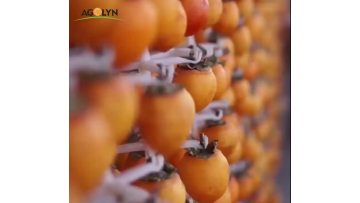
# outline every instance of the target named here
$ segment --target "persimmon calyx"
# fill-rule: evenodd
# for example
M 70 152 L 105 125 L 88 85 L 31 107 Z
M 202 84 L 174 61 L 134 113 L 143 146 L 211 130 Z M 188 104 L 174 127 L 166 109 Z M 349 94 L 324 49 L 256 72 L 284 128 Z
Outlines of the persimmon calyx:
M 218 142 L 217 140 L 214 140 L 208 144 L 207 145 L 206 147 L 198 148 L 191 148 L 187 149 L 187 154 L 194 157 L 205 159 L 207 159 L 215 153 L 215 149 L 217 148 Z
M 169 179 L 174 172 L 176 172 L 176 168 L 170 164 L 166 162 L 165 164 L 164 162 L 163 168 L 159 171 L 150 173 L 141 179 L 141 180 L 153 182 L 158 182 L 164 180 Z
M 202 146 L 198 140 L 186 140 L 184 144 L 183 143 L 182 148 L 201 148 Z

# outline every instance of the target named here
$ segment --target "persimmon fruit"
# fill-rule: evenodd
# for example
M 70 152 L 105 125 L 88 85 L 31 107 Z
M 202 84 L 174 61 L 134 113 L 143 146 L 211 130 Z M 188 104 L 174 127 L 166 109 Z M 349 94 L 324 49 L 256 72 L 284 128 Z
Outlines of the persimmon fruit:
M 209 18 L 209 4 L 208 0 L 180 0 L 185 10 L 187 17 L 187 26 L 185 35 L 188 36 L 193 35 L 197 32 L 207 27 Z
M 249 51 L 252 43 L 252 38 L 251 33 L 248 27 L 244 25 L 238 28 L 232 33 L 231 37 L 234 43 L 236 55 L 240 55 Z
M 250 93 L 250 84 L 248 80 L 243 79 L 239 78 L 235 78 L 232 84 L 232 86 L 237 103 L 242 102 L 247 98 L 249 97 Z
M 150 192 L 157 192 L 158 194 L 159 199 L 165 202 L 178 203 L 184 203 L 186 199 L 186 191 L 183 183 L 180 178 L 178 174 L 174 172 L 169 174 L 165 172 L 161 171 L 163 173 L 155 173 L 150 175 L 154 175 L 146 180 L 139 180 L 134 183 L 134 185 L 144 189 Z
M 177 0 L 152 0 L 157 10 L 158 18 L 158 30 L 156 38 L 154 43 L 152 47 L 153 48 L 160 51 L 165 51 L 182 43 L 184 38 L 187 25 L 187 17 L 184 9 L 181 3 Z
M 260 97 L 256 95 L 251 95 L 247 97 L 242 101 L 236 103 L 235 108 L 238 113 L 238 114 L 248 116 L 255 116 L 259 113 L 261 112 L 263 106 L 262 101 Z
M 237 5 L 242 16 L 246 19 L 250 18 L 252 15 L 255 9 L 255 7 L 254 0 L 237 0 Z
M 190 69 L 178 66 L 175 71 L 174 82 L 178 83 L 184 86 L 191 95 L 194 100 L 195 104 L 196 112 L 200 111 L 208 105 L 213 99 L 215 95 L 217 88 L 217 81 L 212 69 L 207 67 L 199 69 Z
M 228 185 L 229 177 L 229 166 L 227 161 L 224 155 L 220 151 L 213 147 L 211 142 L 206 149 L 197 153 L 193 153 L 187 152 L 181 160 L 178 166 L 178 171 L 183 182 L 189 195 L 197 201 L 200 202 L 214 202 L 222 196 L 226 190 Z
M 227 73 L 223 66 L 220 64 L 215 64 L 212 70 L 215 76 L 217 84 L 216 87 L 216 92 L 214 96 L 214 99 L 219 99 L 223 95 L 230 83 L 229 84 Z
M 118 2 L 119 14 L 119 20 L 115 28 L 113 28 L 109 44 L 114 48 L 115 52 L 115 59 L 114 64 L 116 68 L 121 68 L 130 63 L 140 58 L 144 51 L 152 44 L 156 37 L 157 32 L 158 20 L 157 10 L 152 2 L 148 0 L 122 0 Z M 147 19 L 145 24 L 144 19 Z M 141 14 L 141 17 L 138 15 Z
M 227 89 L 221 97 L 220 100 L 224 100 L 224 101 L 228 102 L 229 106 L 234 106 L 235 102 L 235 95 L 234 91 L 232 87 L 228 87 Z
M 208 15 L 208 26 L 211 26 L 215 24 L 219 19 L 222 14 L 223 10 L 223 4 L 222 0 L 208 0 L 209 4 Z
M 226 122 L 223 120 L 219 120 L 221 121 L 208 121 L 206 122 L 207 126 L 203 129 L 203 133 L 209 138 L 209 141 L 217 140 L 218 142 L 218 148 L 223 154 L 226 158 L 228 158 L 235 147 L 236 144 L 239 140 L 239 136 L 237 126 L 234 125 L 230 122 Z
M 104 172 L 111 164 L 116 153 L 116 142 L 114 141 L 111 129 L 103 115 L 94 109 L 87 109 L 80 112 L 76 112 L 70 116 L 69 154 L 69 169 L 70 177 L 82 191 L 86 192 L 90 191 L 100 184 Z
M 265 20 L 263 16 L 259 13 L 257 13 L 255 14 L 247 20 L 246 24 L 247 24 L 251 33 L 251 35 L 254 41 L 259 42 L 260 42 L 261 39 L 264 32 L 265 26 Z
M 229 163 L 230 164 L 231 164 L 235 163 L 241 159 L 243 151 L 243 142 L 240 142 L 238 141 L 235 146 L 234 148 L 230 154 L 227 159 Z
M 193 99 L 186 89 L 177 84 L 160 84 L 156 85 L 151 85 L 147 87 L 145 94 L 141 99 L 141 109 L 138 122 L 141 136 L 149 146 L 166 156 L 170 156 L 178 150 L 189 135 L 195 116 L 195 107 Z
M 215 201 L 215 203 L 230 203 L 231 201 L 231 196 L 229 188 L 229 186 L 224 193 L 220 198 Z
M 229 35 L 236 30 L 237 27 L 239 22 L 239 11 L 235 1 L 227 1 L 223 3 L 223 11 L 221 15 L 219 20 L 217 22 L 213 27 L 213 28 L 215 31 L 224 35 Z
M 139 106 L 139 96 L 135 87 L 124 78 L 119 76 L 113 77 L 107 73 L 101 72 L 86 71 L 79 73 L 80 80 L 79 87 L 81 92 L 91 105 L 99 109 L 105 116 L 113 130 L 115 136 L 114 138 L 117 143 L 120 143 L 126 139 L 132 128 L 138 116 Z
M 229 185 L 229 189 L 231 200 L 232 203 L 236 203 L 238 201 L 239 197 L 239 184 L 237 180 L 234 176 L 231 176 L 230 178 Z
M 262 145 L 261 142 L 259 142 L 255 136 L 249 136 L 244 140 L 243 151 L 243 158 L 247 160 L 253 161 L 257 159 L 262 155 L 263 151 L 264 150 Z

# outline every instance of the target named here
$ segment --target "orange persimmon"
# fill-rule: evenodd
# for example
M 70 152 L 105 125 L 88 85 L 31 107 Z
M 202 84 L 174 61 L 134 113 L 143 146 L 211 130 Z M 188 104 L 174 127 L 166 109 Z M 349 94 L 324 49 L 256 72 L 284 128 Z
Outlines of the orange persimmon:
M 139 180 L 134 183 L 134 185 L 144 189 L 150 192 L 155 192 L 155 190 L 158 194 L 159 199 L 165 202 L 178 203 L 184 203 L 186 199 L 186 193 L 184 185 L 181 180 L 178 174 L 176 173 L 170 173 L 172 174 L 167 174 L 165 178 L 161 177 L 155 180 Z
M 250 135 L 246 137 L 245 141 L 244 139 L 243 152 L 243 157 L 245 160 L 254 161 L 259 158 L 262 154 L 264 149 L 263 148 L 262 143 L 254 136 Z
M 148 86 L 146 91 L 141 100 L 141 109 L 138 122 L 141 135 L 147 144 L 149 144 L 154 149 L 166 156 L 170 156 L 177 151 L 189 135 L 195 118 L 195 106 L 192 97 L 186 89 L 177 84 L 160 84 L 156 85 L 152 85 Z
M 151 0 L 154 4 L 157 10 L 158 16 L 158 31 L 157 36 L 153 45 L 152 48 L 157 49 L 155 50 L 165 51 L 182 43 L 184 38 L 187 24 L 187 17 L 184 9 L 181 3 L 177 0 Z
M 226 91 L 224 93 L 220 98 L 220 100 L 223 100 L 229 103 L 230 106 L 234 106 L 235 102 L 235 95 L 234 91 L 232 87 L 228 87 Z
M 229 177 L 229 166 L 227 161 L 221 151 L 213 148 L 209 150 L 209 146 L 213 144 L 211 142 L 205 152 L 193 153 L 187 152 L 181 160 L 178 165 L 178 169 L 180 176 L 183 181 L 187 191 L 190 196 L 199 202 L 214 202 L 222 196 L 226 190 L 228 185 Z
M 228 159 L 229 156 L 234 149 L 236 145 L 239 140 L 239 135 L 238 131 L 237 126 L 230 122 L 226 122 L 223 120 L 219 120 L 221 121 L 206 121 L 207 126 L 203 129 L 203 133 L 209 138 L 209 141 L 217 140 L 218 142 L 218 149 L 222 152 L 224 156 Z
M 110 127 L 101 113 L 93 109 L 87 109 L 83 111 L 74 113 L 70 117 L 69 153 L 69 171 L 70 177 L 82 191 L 89 192 L 101 183 L 102 176 L 105 171 L 111 164 L 116 154 L 116 143 L 113 138 L 113 133 Z
M 231 201 L 231 196 L 229 187 L 227 187 L 226 191 L 224 193 L 220 198 L 215 201 L 215 203 L 230 203 Z
M 113 29 L 111 33 L 110 41 L 110 45 L 115 49 L 115 59 L 114 64 L 116 68 L 121 68 L 135 60 L 139 59 L 145 50 L 152 44 L 156 37 L 157 31 L 158 20 L 158 16 L 154 5 L 151 1 L 147 0 L 122 0 L 118 2 L 119 14 L 119 20 L 117 24 Z M 146 23 L 144 23 L 144 19 L 146 19 Z M 141 14 L 141 17 L 138 15 Z
M 185 36 L 189 36 L 194 34 L 200 30 L 205 28 L 208 24 L 209 16 L 209 4 L 208 0 L 180 0 L 185 10 L 187 17 L 187 26 Z
M 231 37 L 234 43 L 235 49 L 237 55 L 240 55 L 249 51 L 252 43 L 252 38 L 251 33 L 248 27 L 244 25 L 245 26 L 238 27 L 236 31 L 232 33 Z
M 191 95 L 195 102 L 196 112 L 200 111 L 208 105 L 213 99 L 215 95 L 217 87 L 217 83 L 216 78 L 211 68 L 191 69 L 185 68 L 178 66 L 175 71 L 174 82 L 178 83 L 184 86 Z
M 214 98 L 215 99 L 219 99 L 223 95 L 230 83 L 230 82 L 228 79 L 227 73 L 224 68 L 221 64 L 215 64 L 213 67 L 213 72 L 216 78 L 217 85 L 215 86 L 217 87 L 216 92 Z
M 223 10 L 219 20 L 217 22 L 213 27 L 214 30 L 219 33 L 226 35 L 228 35 L 235 31 L 238 25 L 239 21 L 239 10 L 235 2 L 233 1 L 227 1 L 223 3 Z
M 126 139 L 131 130 L 138 115 L 139 101 L 139 97 L 135 87 L 126 81 L 126 79 L 119 76 L 113 77 L 106 73 L 86 71 L 80 73 L 80 80 L 79 87 L 82 95 L 88 100 L 89 104 L 99 109 L 105 116 L 113 130 L 115 136 L 114 138 L 117 143 L 120 143 Z
M 211 26 L 215 24 L 219 19 L 222 14 L 223 10 L 223 4 L 222 0 L 208 0 L 209 4 L 208 17 L 209 15 L 208 22 L 208 26 Z
M 239 184 L 237 180 L 234 176 L 231 176 L 230 178 L 229 185 L 229 189 L 231 198 L 231 202 L 234 203 L 238 202 L 239 196 Z

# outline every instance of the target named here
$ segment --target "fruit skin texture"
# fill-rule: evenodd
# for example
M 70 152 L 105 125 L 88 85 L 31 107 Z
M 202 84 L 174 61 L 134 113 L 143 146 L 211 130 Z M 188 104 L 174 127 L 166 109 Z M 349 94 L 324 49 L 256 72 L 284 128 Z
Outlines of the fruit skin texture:
M 105 116 L 107 120 L 112 128 L 114 132 L 114 136 L 115 142 L 119 144 L 126 139 L 132 128 L 134 123 L 138 116 L 139 100 L 139 96 L 134 86 L 133 86 L 124 79 L 125 78 L 118 77 L 107 80 L 103 80 L 91 81 L 87 83 L 86 81 L 81 83 L 80 86 L 82 94 L 86 97 L 90 104 L 101 111 Z
M 246 19 L 250 18 L 252 15 L 254 11 L 255 6 L 254 4 L 254 0 L 237 0 L 237 5 L 242 16 Z
M 228 187 L 225 192 L 219 199 L 214 202 L 217 203 L 230 203 L 231 201 L 231 195 L 229 189 L 229 187 Z
M 222 196 L 226 190 L 228 185 L 229 177 L 229 167 L 228 163 L 226 159 L 220 150 L 215 149 L 214 153 L 208 159 L 204 158 L 194 157 L 186 153 L 178 165 L 178 169 L 180 176 L 183 181 L 187 191 L 189 195 L 199 202 L 214 202 Z
M 254 192 L 255 191 L 255 187 L 253 179 L 248 175 L 244 175 L 246 176 L 240 177 L 240 179 L 238 181 L 239 188 L 238 192 L 239 191 L 238 196 L 240 201 L 248 199 Z
M 227 89 L 221 97 L 220 100 L 223 100 L 228 102 L 230 106 L 234 106 L 235 102 L 235 96 L 234 91 L 232 87 L 231 87 L 227 88 Z
M 246 80 L 240 80 L 232 83 L 232 87 L 234 91 L 235 99 L 237 103 L 242 102 L 247 98 L 250 96 L 250 83 Z
M 236 55 L 240 55 L 249 51 L 251 46 L 252 41 L 252 37 L 249 28 L 245 26 L 243 26 L 239 28 L 233 33 L 232 33 L 231 37 L 234 43 Z
M 112 132 L 106 121 L 99 112 L 90 109 L 80 114 L 71 115 L 70 120 L 69 152 L 69 171 L 70 177 L 83 192 L 88 192 L 95 188 L 101 181 L 104 172 L 111 164 L 116 153 L 116 143 L 114 142 Z
M 152 0 L 157 10 L 158 16 L 158 32 L 153 46 L 151 47 L 160 51 L 165 51 L 180 44 L 183 41 L 187 25 L 187 17 L 184 9 L 181 3 L 177 0 Z
M 126 65 L 135 60 L 139 59 L 142 54 L 153 42 L 156 36 L 157 32 L 157 28 L 158 20 L 157 16 L 156 9 L 151 1 L 145 0 L 123 0 L 118 3 L 119 11 L 119 18 L 122 19 L 113 30 L 112 35 L 110 40 L 110 44 L 115 50 L 115 60 L 114 64 L 116 68 L 121 68 Z M 139 12 L 142 15 L 139 18 Z M 144 23 L 144 19 L 146 19 L 146 23 Z
M 227 159 L 231 153 L 234 149 L 236 145 L 239 140 L 239 135 L 238 130 L 235 125 L 229 122 L 225 122 L 225 124 L 221 125 L 213 126 L 204 128 L 203 133 L 208 136 L 209 140 L 209 142 L 211 141 L 218 140 L 218 148 L 223 154 Z
M 250 59 L 250 55 L 247 51 L 246 53 L 244 53 L 241 55 L 236 56 L 235 58 L 235 62 L 236 66 L 237 66 L 242 69 L 248 66 Z
M 230 84 L 231 82 L 232 73 L 233 73 L 235 66 L 235 59 L 234 55 L 230 54 L 228 54 L 223 56 L 219 59 L 223 62 L 224 62 L 224 68 L 226 73 L 227 79 L 227 83 Z
M 174 173 L 176 174 L 172 174 L 170 178 L 159 182 L 155 182 L 145 181 L 139 180 L 133 184 L 144 189 L 150 192 L 154 191 L 159 190 L 159 198 L 163 201 L 174 203 L 184 203 L 186 200 L 186 192 L 185 187 L 178 174 Z
M 72 181 L 70 179 L 69 190 L 69 202 L 72 203 L 81 203 L 85 202 L 83 200 L 84 198 L 82 193 L 77 186 L 70 182 Z
M 215 24 L 219 19 L 223 11 L 223 4 L 222 0 L 208 0 L 209 4 L 209 11 L 208 13 L 209 17 L 208 22 L 208 26 L 211 26 Z
M 239 186 L 238 182 L 236 178 L 232 176 L 230 179 L 229 184 L 229 189 L 231 200 L 232 203 L 236 203 L 238 201 L 239 197 Z
M 261 110 L 263 105 L 260 97 L 256 95 L 251 95 L 247 97 L 242 101 L 236 103 L 235 108 L 238 113 L 238 114 L 242 115 L 253 116 L 257 115 Z
M 208 0 L 181 0 L 181 2 L 185 10 L 187 17 L 187 26 L 185 35 L 188 36 L 192 35 L 199 31 L 207 27 L 209 16 L 209 4 Z
M 266 49 L 258 49 L 254 51 L 253 50 L 252 56 L 253 60 L 257 63 L 259 67 L 259 71 L 262 73 L 264 73 L 267 68 L 268 70 L 268 64 L 269 58 L 268 53 L 264 50 Z
M 224 68 L 221 64 L 215 64 L 213 68 L 213 72 L 216 78 L 217 86 L 216 92 L 214 98 L 215 99 L 219 99 L 224 93 L 229 85 L 229 83 L 227 73 Z
M 177 167 L 180 162 L 181 158 L 182 159 L 186 152 L 186 150 L 182 148 L 183 149 L 178 149 L 172 156 L 168 157 L 167 161 L 169 162 L 176 167 Z
M 221 16 L 217 23 L 213 26 L 213 29 L 217 32 L 226 35 L 228 35 L 235 31 L 237 26 L 238 26 L 239 20 L 239 11 L 237 6 L 235 2 L 233 1 L 229 1 L 231 2 L 224 2 L 223 5 L 223 11 Z
M 213 99 L 215 95 L 217 87 L 217 83 L 216 78 L 211 68 L 207 68 L 203 70 L 191 70 L 177 67 L 175 71 L 174 82 L 178 83 L 184 86 L 191 95 L 194 100 L 195 104 L 196 112 L 200 111 L 208 105 Z
M 260 157 L 263 152 L 263 148 L 261 143 L 253 136 L 249 136 L 245 139 L 244 144 L 243 153 L 243 157 L 245 160 L 254 161 Z
M 260 70 L 258 64 L 254 61 L 250 61 L 248 64 L 248 66 L 245 66 L 244 75 L 244 76 L 247 80 L 251 81 L 253 80 L 257 77 Z
M 260 42 L 264 33 L 265 25 L 265 20 L 262 15 L 258 14 L 254 14 L 251 18 L 248 19 L 246 23 L 248 26 L 250 30 L 252 37 L 254 40 L 255 41 Z
M 239 161 L 242 156 L 243 150 L 242 142 L 237 142 L 234 148 L 230 154 L 227 158 L 230 165 L 231 164 L 236 163 L 238 161 Z
M 141 101 L 141 109 L 138 121 L 141 135 L 147 144 L 149 144 L 154 149 L 166 156 L 169 156 L 176 152 L 189 135 L 195 116 L 195 109 L 194 102 L 190 94 L 183 88 L 183 89 L 173 93 L 162 95 L 144 95 Z

